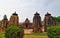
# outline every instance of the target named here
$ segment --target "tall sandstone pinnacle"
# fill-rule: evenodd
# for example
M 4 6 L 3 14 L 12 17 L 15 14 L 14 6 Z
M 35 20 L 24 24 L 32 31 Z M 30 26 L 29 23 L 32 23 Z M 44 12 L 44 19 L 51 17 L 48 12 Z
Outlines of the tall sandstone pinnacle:
M 42 28 L 42 26 L 40 14 L 37 12 L 34 14 L 33 21 L 33 26 L 34 32 L 42 32 L 41 26 Z
M 3 18 L 1 22 L 0 20 L 0 32 L 5 31 L 6 27 L 7 29 L 8 24 L 8 20 L 6 15 L 5 14 Z
M 47 14 L 45 14 L 44 22 L 44 26 L 45 32 L 47 31 L 47 27 L 51 26 L 52 24 L 53 26 L 53 17 L 51 16 L 52 15 L 47 12 Z
M 19 20 L 18 15 L 15 11 L 15 14 L 14 12 L 10 18 L 10 22 L 9 20 L 10 24 L 8 25 L 17 25 L 18 27 L 19 23 Z

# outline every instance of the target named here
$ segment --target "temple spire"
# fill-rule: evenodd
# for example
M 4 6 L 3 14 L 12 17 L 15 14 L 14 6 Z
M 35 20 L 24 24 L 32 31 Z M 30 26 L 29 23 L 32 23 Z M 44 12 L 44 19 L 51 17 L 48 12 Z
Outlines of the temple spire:
M 17 17 L 18 13 L 17 15 L 16 11 L 11 15 L 16 15 Z
M 40 15 L 36 10 L 36 13 L 33 15 Z
M 51 15 L 48 11 L 47 14 L 44 16 L 47 16 Z
M 7 20 L 7 16 L 5 14 L 3 20 Z

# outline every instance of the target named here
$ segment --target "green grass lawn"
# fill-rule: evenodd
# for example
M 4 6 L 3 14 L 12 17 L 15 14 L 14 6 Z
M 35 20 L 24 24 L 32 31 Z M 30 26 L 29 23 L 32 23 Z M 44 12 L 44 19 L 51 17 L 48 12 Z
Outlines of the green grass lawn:
M 47 33 L 34 33 L 31 35 L 42 36 L 47 36 Z
M 24 38 L 48 38 L 47 34 L 45 33 L 35 33 L 28 35 L 24 35 Z M 0 32 L 0 38 L 5 38 L 4 32 Z
M 43 36 L 31 35 L 25 35 L 24 38 L 48 38 L 48 36 Z
M 5 37 L 4 32 L 0 32 L 0 38 L 4 38 Z

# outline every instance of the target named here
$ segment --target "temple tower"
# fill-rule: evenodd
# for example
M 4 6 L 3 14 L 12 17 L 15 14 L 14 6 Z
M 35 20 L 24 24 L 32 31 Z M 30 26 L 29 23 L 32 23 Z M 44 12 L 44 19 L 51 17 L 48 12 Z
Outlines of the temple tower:
M 41 28 L 42 26 L 40 14 L 37 12 L 34 14 L 33 21 L 33 26 L 34 32 L 39 32 L 37 31 L 41 32 Z
M 2 21 L 0 23 L 0 29 L 1 27 L 0 31 L 5 31 L 5 28 L 9 27 L 8 26 L 8 20 L 6 15 L 4 15 L 4 17 Z
M 52 15 L 47 12 L 47 14 L 45 14 L 44 23 L 44 27 L 45 31 L 47 31 L 47 27 L 48 27 L 52 25 L 53 25 L 53 17 L 51 16 Z
M 8 24 L 8 20 L 6 15 L 4 15 L 4 17 L 2 21 L 2 26 L 6 28 L 7 28 Z
M 14 25 L 18 26 L 19 24 L 19 20 L 18 15 L 15 11 L 15 14 L 14 12 L 10 18 L 10 24 L 8 25 Z

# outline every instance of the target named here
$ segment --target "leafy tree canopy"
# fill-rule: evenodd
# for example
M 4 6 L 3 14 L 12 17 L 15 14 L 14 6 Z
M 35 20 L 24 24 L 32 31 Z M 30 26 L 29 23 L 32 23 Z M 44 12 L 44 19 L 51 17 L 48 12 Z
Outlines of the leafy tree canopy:
M 20 30 L 20 32 L 23 31 L 23 29 L 16 26 L 10 26 L 10 27 L 5 30 L 7 30 L 11 31 L 12 29 L 14 32 L 18 32 L 16 31 Z
M 49 26 L 47 33 L 49 38 L 60 38 L 60 26 L 51 26 L 50 28 Z
M 24 30 L 23 29 L 16 26 L 12 26 L 8 27 L 5 31 L 5 37 L 8 38 L 17 38 L 15 37 L 19 38 L 23 38 L 24 34 Z
M 54 20 L 60 22 L 60 16 L 56 17 L 53 17 Z

